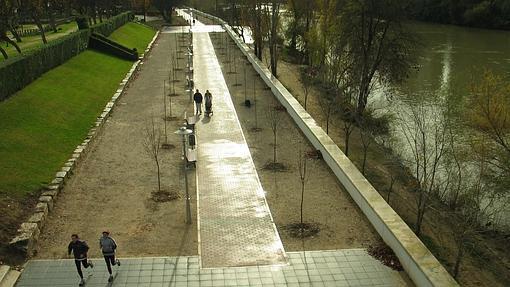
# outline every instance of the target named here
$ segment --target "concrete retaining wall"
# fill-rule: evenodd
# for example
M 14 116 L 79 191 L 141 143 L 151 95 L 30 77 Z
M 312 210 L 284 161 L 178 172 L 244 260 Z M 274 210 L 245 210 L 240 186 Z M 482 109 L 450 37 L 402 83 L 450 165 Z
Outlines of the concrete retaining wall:
M 307 112 L 287 89 L 281 83 L 278 79 L 274 77 L 261 61 L 257 59 L 250 49 L 235 33 L 226 22 L 216 17 L 194 10 L 198 15 L 206 17 L 223 25 L 225 29 L 259 74 L 305 135 L 315 148 L 321 151 L 324 159 L 329 166 L 385 242 L 389 245 L 398 257 L 407 273 L 417 286 L 460 286 L 394 210 L 385 201 L 375 189 L 333 141 Z

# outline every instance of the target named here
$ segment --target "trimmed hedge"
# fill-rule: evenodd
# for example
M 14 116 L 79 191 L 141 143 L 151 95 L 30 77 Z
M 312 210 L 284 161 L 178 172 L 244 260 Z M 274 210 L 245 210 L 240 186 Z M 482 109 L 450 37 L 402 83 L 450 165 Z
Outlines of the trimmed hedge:
M 24 55 L 6 60 L 0 63 L 0 101 L 3 101 L 35 80 L 44 73 L 58 66 L 87 49 L 90 35 L 93 31 L 108 36 L 115 30 L 129 21 L 133 16 L 131 12 L 125 12 L 94 26 L 90 29 L 79 31 L 50 42 L 39 49 L 31 51 Z
M 105 22 L 94 25 L 91 28 L 92 32 L 95 33 L 101 34 L 107 37 L 111 34 L 117 29 L 122 26 L 126 23 L 134 19 L 134 14 L 131 12 L 125 12 L 114 17 Z

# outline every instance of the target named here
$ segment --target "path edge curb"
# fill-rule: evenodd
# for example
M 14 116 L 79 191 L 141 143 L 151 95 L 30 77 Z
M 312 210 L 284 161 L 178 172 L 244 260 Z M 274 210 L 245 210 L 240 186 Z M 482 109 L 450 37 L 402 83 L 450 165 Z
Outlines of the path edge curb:
M 120 83 L 118 88 L 112 97 L 107 103 L 100 114 L 92 125 L 84 140 L 75 148 L 70 157 L 56 174 L 54 178 L 48 185 L 43 188 L 33 213 L 29 214 L 25 222 L 21 223 L 17 231 L 17 235 L 9 242 L 8 248 L 18 252 L 26 258 L 31 257 L 35 252 L 38 239 L 48 215 L 53 209 L 55 203 L 67 180 L 72 176 L 74 171 L 89 148 L 89 144 L 95 140 L 101 131 L 106 121 L 111 114 L 118 100 L 127 90 L 132 82 L 134 81 L 144 62 L 149 56 L 154 44 L 160 36 L 160 31 L 158 30 L 147 47 L 144 52 L 134 64 Z

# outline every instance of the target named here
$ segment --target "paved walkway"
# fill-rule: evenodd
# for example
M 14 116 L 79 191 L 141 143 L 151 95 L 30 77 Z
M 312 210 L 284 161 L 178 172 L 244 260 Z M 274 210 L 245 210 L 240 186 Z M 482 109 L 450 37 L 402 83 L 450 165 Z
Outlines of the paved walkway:
M 234 107 L 210 38 L 207 33 L 194 33 L 194 56 L 195 86 L 204 93 L 207 88 L 213 94 L 213 105 L 214 115 L 210 118 L 204 117 L 197 124 L 198 153 L 197 162 L 197 171 L 199 242 L 199 249 L 202 267 L 220 267 L 282 264 L 286 263 L 284 249 L 269 210 L 262 187 Z
M 228 268 L 200 269 L 198 256 L 184 257 L 169 257 L 121 259 L 122 265 L 114 271 L 115 281 L 109 285 L 107 281 L 108 275 L 103 259 L 93 260 L 95 267 L 92 271 L 89 269 L 83 273 L 88 278 L 86 286 L 139 286 L 154 287 L 173 286 L 177 287 L 210 286 L 328 286 L 336 287 L 347 286 L 367 286 L 386 287 L 406 286 L 398 274 L 366 254 L 364 250 L 358 249 L 351 250 L 331 251 L 288 252 L 290 265 Z M 16 287 L 39 287 L 78 286 L 78 279 L 73 260 L 32 260 L 28 264 Z

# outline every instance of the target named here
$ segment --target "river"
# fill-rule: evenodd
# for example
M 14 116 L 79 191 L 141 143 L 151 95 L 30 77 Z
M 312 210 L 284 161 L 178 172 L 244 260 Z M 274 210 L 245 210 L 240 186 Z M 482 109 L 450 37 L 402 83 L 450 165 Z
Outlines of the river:
M 411 28 L 419 36 L 421 45 L 418 62 L 417 69 L 412 72 L 409 79 L 402 85 L 388 89 L 378 89 L 374 95 L 374 106 L 381 109 L 383 113 L 391 113 L 399 117 L 406 114 L 403 109 L 424 104 L 428 109 L 432 109 L 439 104 L 444 104 L 444 98 L 463 107 L 468 97 L 470 85 L 480 77 L 485 69 L 489 69 L 495 74 L 501 76 L 510 82 L 510 32 L 468 28 L 450 25 L 444 25 L 416 22 L 410 24 Z M 412 161 L 412 155 L 410 150 L 405 150 L 406 143 L 403 134 L 395 123 L 392 128 L 392 135 L 395 141 L 392 146 L 394 151 L 398 153 L 405 159 Z M 497 219 L 490 219 L 493 223 L 505 229 L 510 227 L 510 209 L 506 206 Z M 457 111 L 461 116 L 466 112 L 462 110 Z M 393 96 L 388 101 L 388 95 Z

